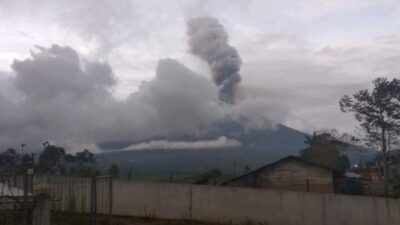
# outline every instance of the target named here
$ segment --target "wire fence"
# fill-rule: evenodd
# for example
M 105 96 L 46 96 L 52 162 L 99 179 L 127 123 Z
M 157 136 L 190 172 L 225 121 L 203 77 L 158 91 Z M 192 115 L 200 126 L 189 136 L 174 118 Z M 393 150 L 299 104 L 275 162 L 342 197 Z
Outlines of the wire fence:
M 31 192 L 29 192 L 29 188 L 27 185 L 27 177 L 20 177 L 26 181 L 25 185 L 17 186 L 17 184 L 20 179 L 13 175 L 9 174 L 2 174 L 0 177 L 0 225 L 17 225 L 24 224 L 28 225 L 32 223 L 32 215 L 34 203 L 34 200 Z
M 49 196 L 50 200 L 50 225 L 74 225 L 78 224 L 87 225 L 94 225 L 98 224 L 107 225 L 112 225 L 112 181 L 111 177 L 84 177 L 62 176 L 38 175 L 25 175 L 21 176 L 13 175 L 0 176 L 0 225 L 35 225 L 35 221 L 32 217 L 34 210 L 36 196 L 43 195 Z

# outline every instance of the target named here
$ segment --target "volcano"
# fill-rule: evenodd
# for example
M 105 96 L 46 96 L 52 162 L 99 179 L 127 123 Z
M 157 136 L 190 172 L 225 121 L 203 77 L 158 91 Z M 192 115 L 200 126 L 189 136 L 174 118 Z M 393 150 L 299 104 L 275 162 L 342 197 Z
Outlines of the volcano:
M 204 149 L 163 149 L 129 150 L 129 146 L 142 142 L 151 141 L 149 140 L 133 141 L 116 141 L 101 143 L 99 145 L 105 152 L 98 155 L 97 159 L 100 169 L 107 169 L 112 163 L 116 163 L 125 174 L 130 170 L 139 173 L 166 174 L 171 173 L 178 173 L 187 174 L 203 172 L 213 168 L 219 168 L 223 173 L 235 175 L 240 173 L 247 167 L 253 169 L 289 155 L 298 155 L 299 151 L 307 146 L 304 142 L 307 134 L 281 124 L 276 125 L 275 129 L 261 129 L 247 130 L 238 123 L 226 123 L 215 127 L 200 138 L 188 135 L 169 137 L 158 137 L 150 140 L 156 140 L 159 139 L 173 141 L 184 141 L 188 142 L 202 140 L 210 140 L 222 136 L 239 141 L 242 144 L 239 146 Z

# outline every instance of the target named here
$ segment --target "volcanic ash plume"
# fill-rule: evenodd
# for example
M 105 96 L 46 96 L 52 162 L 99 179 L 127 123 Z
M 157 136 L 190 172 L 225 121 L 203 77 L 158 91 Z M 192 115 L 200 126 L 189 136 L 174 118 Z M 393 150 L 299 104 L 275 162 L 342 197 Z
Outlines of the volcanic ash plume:
M 209 64 L 214 82 L 220 87 L 220 99 L 225 102 L 229 103 L 233 103 L 234 99 L 234 92 L 236 84 L 241 80 L 239 72 L 241 63 L 242 62 L 235 48 L 228 44 L 228 36 L 223 27 L 218 21 L 217 19 L 208 17 L 200 17 L 189 20 L 187 24 L 188 26 L 187 34 L 189 37 L 188 43 L 190 48 L 190 52 L 198 56 L 204 60 Z

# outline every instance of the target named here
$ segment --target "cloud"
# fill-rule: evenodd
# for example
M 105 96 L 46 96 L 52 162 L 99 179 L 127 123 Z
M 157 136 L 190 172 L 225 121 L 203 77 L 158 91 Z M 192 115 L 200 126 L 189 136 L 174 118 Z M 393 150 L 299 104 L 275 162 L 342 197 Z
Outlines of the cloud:
M 115 129 L 114 134 L 119 134 L 114 138 L 127 139 L 144 138 L 154 136 L 164 136 L 172 133 L 179 134 L 189 133 L 192 134 L 196 132 L 200 124 L 212 123 L 224 117 L 224 111 L 219 102 L 217 87 L 205 77 L 195 73 L 176 61 L 171 59 L 164 59 L 159 61 L 156 71 L 156 75 L 154 79 L 142 83 L 138 91 L 131 94 L 126 101 L 122 102 L 121 107 L 116 110 L 112 114 L 115 120 L 111 121 L 111 124 L 116 123 L 111 129 Z
M 279 120 L 284 120 L 284 113 L 272 103 L 253 99 L 246 99 L 236 105 L 228 105 L 219 100 L 218 87 L 206 77 L 196 73 L 173 59 L 163 59 L 159 61 L 154 78 L 145 82 L 125 100 L 117 100 L 112 94 L 112 90 L 117 83 L 113 70 L 106 62 L 92 61 L 85 58 L 72 48 L 55 45 L 49 47 L 39 47 L 31 53 L 29 58 L 22 60 L 15 60 L 12 67 L 16 76 L 0 80 L 2 87 L 6 87 L 0 94 L 0 125 L 6 132 L 0 137 L 0 144 L 3 148 L 17 146 L 21 143 L 27 143 L 27 149 L 36 150 L 40 147 L 42 142 L 49 140 L 53 143 L 63 145 L 69 148 L 76 148 L 80 146 L 91 146 L 95 143 L 118 140 L 135 141 L 160 137 L 167 137 L 183 135 L 191 135 L 196 136 L 202 128 L 228 119 L 240 122 L 246 127 L 257 128 L 261 126 L 273 129 L 273 125 Z M 229 140 L 225 143 L 222 139 L 218 139 L 216 143 L 212 142 L 194 145 L 200 146 L 229 145 L 233 143 Z
M 191 142 L 181 141 L 177 141 L 159 140 L 147 142 L 145 143 L 135 144 L 128 147 L 124 148 L 124 150 L 136 150 L 157 149 L 183 149 L 185 150 L 206 149 L 224 148 L 231 147 L 239 147 L 242 145 L 239 141 L 232 139 L 227 139 L 224 135 L 214 140 L 195 141 Z
M 4 82 L 9 91 L 1 96 L 1 113 L 0 125 L 5 131 L 0 142 L 3 147 L 9 147 L 18 145 L 23 141 L 38 147 L 42 141 L 50 140 L 66 143 L 81 142 L 91 139 L 93 133 L 95 129 L 96 111 L 103 111 L 107 107 L 114 104 L 114 100 L 111 94 L 110 89 L 116 82 L 111 69 L 106 63 L 87 61 L 83 62 L 79 57 L 76 51 L 68 47 L 54 45 L 49 48 L 39 47 L 37 52 L 32 52 L 30 58 L 21 61 L 15 60 L 12 66 L 16 75 Z
M 337 97 L 367 87 L 369 82 L 377 76 L 399 77 L 399 34 L 397 24 L 400 6 L 398 1 L 379 2 L 375 1 L 325 1 L 311 0 L 298 3 L 294 2 L 289 5 L 283 2 L 258 0 L 247 1 L 235 0 L 210 1 L 206 0 L 190 1 L 120 1 L 53 1 L 4 1 L 0 1 L 0 52 L 0 70 L 8 70 L 13 58 L 24 59 L 28 57 L 27 50 L 35 44 L 47 46 L 52 43 L 69 46 L 79 53 L 80 60 L 95 61 L 106 60 L 112 69 L 119 82 L 106 89 L 119 98 L 108 97 L 106 104 L 115 106 L 106 107 L 112 116 L 117 114 L 108 108 L 135 108 L 121 103 L 125 98 L 138 89 L 142 81 L 151 81 L 155 75 L 154 70 L 160 58 L 170 57 L 178 60 L 198 72 L 207 74 L 208 68 L 187 52 L 185 29 L 186 21 L 194 16 L 211 16 L 219 19 L 230 37 L 230 44 L 237 49 L 243 62 L 240 72 L 243 77 L 239 88 L 244 96 L 271 100 L 285 106 L 290 112 L 291 125 L 298 129 L 308 131 L 333 125 L 343 130 L 350 131 L 354 128 L 354 120 L 351 115 L 345 116 L 337 109 Z M 2 89 L 6 85 L 1 82 L 4 105 L 11 106 L 1 109 L 12 115 L 22 98 L 28 98 L 14 85 L 7 81 L 7 90 Z M 114 119 L 102 116 L 106 124 L 111 125 Z M 105 110 L 97 110 L 97 114 L 106 114 Z M 103 129 L 108 127 L 100 122 L 99 126 Z M 104 136 L 95 131 L 93 136 Z M 118 122 L 122 128 L 125 122 Z M 89 99 L 88 91 L 84 98 Z
M 245 77 L 238 89 L 237 99 L 252 97 L 265 98 L 286 105 L 290 114 L 287 125 L 305 131 L 311 132 L 316 129 L 320 129 L 339 126 L 341 130 L 350 132 L 354 130 L 357 124 L 351 114 L 346 115 L 341 112 L 338 105 L 338 100 L 345 94 L 352 94 L 359 90 L 369 88 L 372 79 L 378 76 L 398 77 L 398 60 L 400 53 L 393 44 L 397 40 L 396 36 L 382 37 L 367 45 L 361 43 L 350 47 L 338 46 L 324 46 L 320 48 L 316 48 L 298 37 L 274 35 L 278 39 L 262 35 L 249 42 L 243 41 L 246 45 L 239 44 L 238 48 L 241 52 L 244 60 L 242 71 Z M 273 43 L 280 39 L 279 45 Z M 250 45 L 255 48 L 245 48 Z
M 61 98 L 79 102 L 86 97 L 101 98 L 100 96 L 110 95 L 108 89 L 116 83 L 115 78 L 109 65 L 104 63 L 94 62 L 81 62 L 76 51 L 69 47 L 61 47 L 56 44 L 47 49 L 43 47 L 38 47 L 39 52 L 31 52 L 31 58 L 23 61 L 15 60 L 12 65 L 12 67 L 17 75 L 15 78 L 15 86 L 30 102 L 59 100 Z

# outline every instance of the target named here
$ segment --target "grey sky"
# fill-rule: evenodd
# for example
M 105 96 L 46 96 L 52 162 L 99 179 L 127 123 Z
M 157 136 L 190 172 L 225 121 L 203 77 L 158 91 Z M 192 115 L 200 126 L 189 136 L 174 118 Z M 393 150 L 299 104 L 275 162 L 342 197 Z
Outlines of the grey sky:
M 239 98 L 243 99 L 247 96 L 262 97 L 269 101 L 282 101 L 282 107 L 287 109 L 289 115 L 285 121 L 287 125 L 309 132 L 315 129 L 334 128 L 349 131 L 354 129 L 355 122 L 350 115 L 345 115 L 340 112 L 337 103 L 341 96 L 369 86 L 370 81 L 377 76 L 400 77 L 400 2 L 387 0 L 334 1 L 314 0 L 307 1 L 227 0 L 214 1 L 208 0 L 188 1 L 109 1 L 105 0 L 71 1 L 12 1 L 0 0 L 0 81 L 3 91 L 8 90 L 13 92 L 4 81 L 15 76 L 11 69 L 14 59 L 25 60 L 35 45 L 49 47 L 53 44 L 70 47 L 78 52 L 82 60 L 96 61 L 95 66 L 106 65 L 112 68 L 113 83 L 107 72 L 100 87 L 107 87 L 107 91 L 96 89 L 105 95 L 109 93 L 122 101 L 140 87 L 142 82 L 152 80 L 155 76 L 155 69 L 160 58 L 174 58 L 192 70 L 208 78 L 209 72 L 208 65 L 188 52 L 186 25 L 188 19 L 198 16 L 211 16 L 217 18 L 225 28 L 232 46 L 236 48 L 243 62 L 241 69 L 242 80 L 238 87 Z

